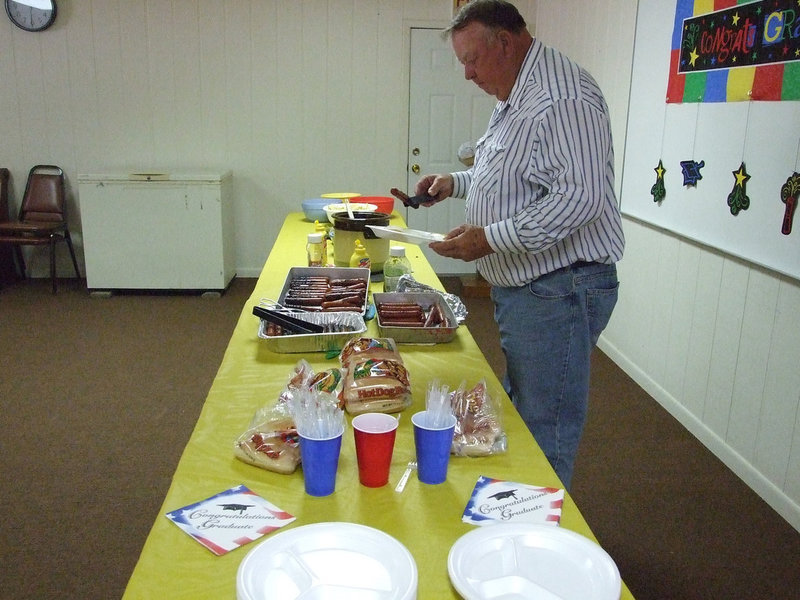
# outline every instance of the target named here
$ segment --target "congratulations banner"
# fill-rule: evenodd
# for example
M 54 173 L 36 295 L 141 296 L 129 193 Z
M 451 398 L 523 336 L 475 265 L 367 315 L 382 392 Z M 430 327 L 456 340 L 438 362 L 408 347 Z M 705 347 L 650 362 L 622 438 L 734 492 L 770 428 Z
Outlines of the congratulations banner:
M 800 100 L 800 0 L 677 0 L 672 42 L 667 98 L 668 103 L 747 101 L 751 100 L 774 101 Z

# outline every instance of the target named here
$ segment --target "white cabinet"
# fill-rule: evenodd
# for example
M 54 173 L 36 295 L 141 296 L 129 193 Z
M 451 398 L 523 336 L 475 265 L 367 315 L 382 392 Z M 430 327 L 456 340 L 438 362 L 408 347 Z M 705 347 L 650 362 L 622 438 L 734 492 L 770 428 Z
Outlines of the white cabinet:
M 178 289 L 223 290 L 235 275 L 235 263 L 231 172 L 219 173 L 159 174 L 95 174 L 79 175 L 79 198 L 88 289 Z

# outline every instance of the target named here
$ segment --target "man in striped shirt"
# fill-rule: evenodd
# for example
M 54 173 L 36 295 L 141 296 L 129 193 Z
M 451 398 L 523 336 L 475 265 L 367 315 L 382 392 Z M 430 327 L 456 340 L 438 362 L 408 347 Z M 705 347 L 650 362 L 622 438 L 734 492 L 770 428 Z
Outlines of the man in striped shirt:
M 416 194 L 427 193 L 438 202 L 448 197 L 466 197 L 466 223 L 449 232 L 445 241 L 429 244 L 439 255 L 469 261 L 476 260 L 479 273 L 490 283 L 507 368 L 505 388 L 567 490 L 571 483 L 573 466 L 587 411 L 591 351 L 608 321 L 617 298 L 616 262 L 621 258 L 624 245 L 621 220 L 614 192 L 613 151 L 608 110 L 600 89 L 589 74 L 565 56 L 533 39 L 516 7 L 502 0 L 472 0 L 461 9 L 446 31 L 467 78 L 498 99 L 485 135 L 477 141 L 473 167 L 461 172 L 425 176 L 417 183 Z

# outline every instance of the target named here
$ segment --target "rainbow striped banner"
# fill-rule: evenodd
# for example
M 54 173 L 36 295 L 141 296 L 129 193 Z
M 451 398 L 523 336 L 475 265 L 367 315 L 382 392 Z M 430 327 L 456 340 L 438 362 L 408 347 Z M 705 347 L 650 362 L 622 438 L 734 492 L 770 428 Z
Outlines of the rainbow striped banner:
M 677 0 L 671 48 L 669 79 L 666 99 L 668 103 L 800 100 L 800 0 Z

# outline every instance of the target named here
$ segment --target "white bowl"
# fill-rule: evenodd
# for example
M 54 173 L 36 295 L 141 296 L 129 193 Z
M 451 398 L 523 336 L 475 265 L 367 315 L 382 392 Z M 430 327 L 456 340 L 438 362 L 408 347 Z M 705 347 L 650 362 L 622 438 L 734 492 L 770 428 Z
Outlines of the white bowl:
M 333 217 L 334 214 L 347 211 L 346 205 L 342 203 L 335 204 L 327 204 L 324 208 L 331 224 L 335 224 Z M 353 212 L 376 212 L 378 207 L 373 204 L 350 202 L 350 206 Z

